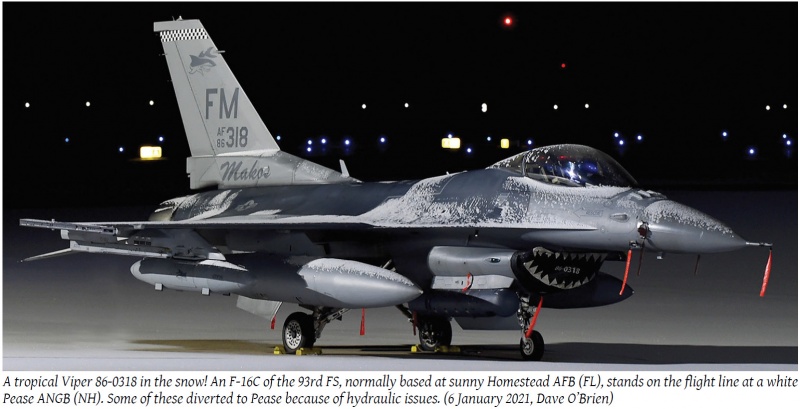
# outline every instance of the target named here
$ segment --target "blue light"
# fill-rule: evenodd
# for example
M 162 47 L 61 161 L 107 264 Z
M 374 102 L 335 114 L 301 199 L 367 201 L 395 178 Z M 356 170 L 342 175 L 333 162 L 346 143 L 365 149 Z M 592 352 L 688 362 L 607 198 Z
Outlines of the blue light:
M 619 138 L 619 136 L 620 136 L 618 132 L 615 132 L 614 135 L 615 138 Z
M 307 147 L 306 151 L 310 153 L 312 150 L 313 149 L 309 146 L 310 147 Z
M 619 146 L 624 146 L 625 142 L 624 140 L 619 140 Z
M 783 139 L 787 139 L 787 134 L 784 134 L 782 135 Z
M 313 143 L 311 139 L 310 138 L 307 142 L 307 145 L 312 145 Z
M 158 139 L 159 142 L 163 142 L 164 141 L 164 137 L 163 136 L 159 136 Z
M 787 146 L 791 146 L 792 145 L 792 141 L 791 140 L 787 140 L 786 143 Z
M 728 134 L 727 131 L 723 131 L 722 133 L 722 137 L 725 138 L 727 138 Z
M 380 137 L 380 143 L 384 143 L 386 142 L 386 138 L 384 137 Z
M 751 147 L 751 148 L 748 149 L 748 154 L 751 156 L 755 156 L 756 152 L 756 149 Z
M 469 146 L 466 150 L 467 153 L 470 154 L 472 153 L 472 148 L 470 147 Z
M 68 137 L 66 137 L 64 141 L 66 142 L 64 143 L 68 143 L 70 142 L 70 138 Z
M 487 136 L 486 140 L 488 141 L 486 142 L 490 142 L 492 141 L 492 137 L 491 136 Z
M 351 142 L 350 143 L 350 139 L 345 139 L 344 144 L 347 146 L 349 146 Z
M 124 147 L 119 147 L 118 151 L 121 153 L 124 152 Z
M 637 135 L 637 141 L 642 141 L 643 139 L 642 135 Z
M 323 144 L 323 145 L 327 143 L 327 142 L 326 138 L 322 138 L 321 140 L 321 144 Z
M 277 141 L 280 141 L 281 140 L 281 136 L 279 135 L 277 135 L 276 138 Z
M 533 141 L 530 139 L 527 140 L 527 145 L 531 146 L 532 144 L 533 146 Z

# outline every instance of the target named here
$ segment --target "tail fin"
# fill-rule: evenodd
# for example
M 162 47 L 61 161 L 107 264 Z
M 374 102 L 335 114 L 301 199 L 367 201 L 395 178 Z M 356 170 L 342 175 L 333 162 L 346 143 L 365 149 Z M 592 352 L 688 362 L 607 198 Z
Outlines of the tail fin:
M 327 168 L 282 152 L 242 88 L 199 20 L 180 20 L 154 23 L 154 31 L 159 32 L 184 125 L 192 156 L 186 160 L 192 189 L 214 186 L 221 188 L 292 184 L 333 183 L 353 180 Z

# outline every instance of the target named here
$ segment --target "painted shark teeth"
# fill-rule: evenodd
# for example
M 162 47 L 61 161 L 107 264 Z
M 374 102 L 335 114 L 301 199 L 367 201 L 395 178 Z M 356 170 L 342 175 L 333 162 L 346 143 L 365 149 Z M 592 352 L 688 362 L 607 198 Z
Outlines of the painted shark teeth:
M 522 263 L 531 276 L 543 284 L 555 288 L 567 290 L 582 286 L 590 282 L 595 276 L 606 257 L 606 253 L 574 252 L 554 252 L 538 246 L 532 250 L 532 259 Z

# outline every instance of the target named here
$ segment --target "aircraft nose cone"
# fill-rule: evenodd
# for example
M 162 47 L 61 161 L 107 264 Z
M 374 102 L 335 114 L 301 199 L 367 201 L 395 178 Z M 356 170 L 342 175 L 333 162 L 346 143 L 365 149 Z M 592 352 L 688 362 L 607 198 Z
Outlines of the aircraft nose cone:
M 695 254 L 725 252 L 741 249 L 746 246 L 746 241 L 721 222 L 691 207 L 669 200 L 661 200 L 653 203 L 646 207 L 642 219 L 647 222 L 650 232 L 648 236 L 647 247 L 655 250 L 673 253 L 688 253 Z

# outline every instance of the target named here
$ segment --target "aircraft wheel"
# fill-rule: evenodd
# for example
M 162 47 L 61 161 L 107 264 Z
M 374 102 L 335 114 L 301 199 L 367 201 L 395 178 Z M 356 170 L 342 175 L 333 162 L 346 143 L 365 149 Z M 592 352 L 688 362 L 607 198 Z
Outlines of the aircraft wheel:
M 544 341 L 542 336 L 539 332 L 534 330 L 531 335 L 531 338 L 522 338 L 520 342 L 520 351 L 524 360 L 540 361 L 544 352 Z
M 283 343 L 286 353 L 293 354 L 300 348 L 310 348 L 314 345 L 315 339 L 315 334 L 313 320 L 310 315 L 299 312 L 296 312 L 289 315 L 284 323 L 283 332 Z
M 448 318 L 433 316 L 423 318 L 419 320 L 419 333 L 420 347 L 426 351 L 434 351 L 439 346 L 450 346 L 452 339 L 452 328 Z

